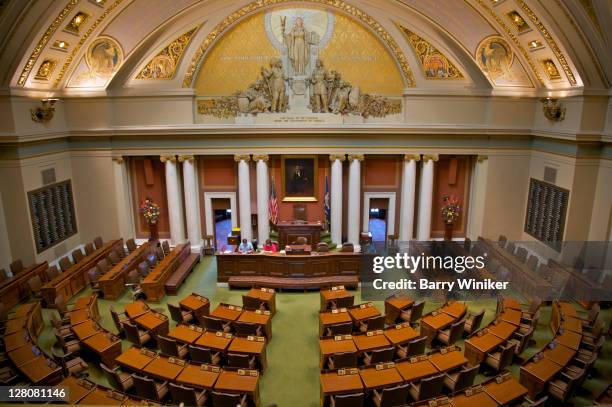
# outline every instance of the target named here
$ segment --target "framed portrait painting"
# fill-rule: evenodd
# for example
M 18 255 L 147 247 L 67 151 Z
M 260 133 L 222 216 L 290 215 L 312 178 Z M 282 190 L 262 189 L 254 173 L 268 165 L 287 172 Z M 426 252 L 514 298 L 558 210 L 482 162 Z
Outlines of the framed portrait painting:
M 282 183 L 283 202 L 317 202 L 318 158 L 314 155 L 288 155 L 282 157 L 281 161 Z

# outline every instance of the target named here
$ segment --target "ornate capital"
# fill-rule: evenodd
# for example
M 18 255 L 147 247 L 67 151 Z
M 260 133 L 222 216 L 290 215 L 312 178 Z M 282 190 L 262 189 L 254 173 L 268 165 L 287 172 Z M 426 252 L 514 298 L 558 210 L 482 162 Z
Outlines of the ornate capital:
M 364 154 L 348 154 L 348 160 L 351 162 L 355 160 L 359 161 L 363 161 L 364 159 Z
M 123 156 L 116 156 L 112 157 L 112 160 L 118 164 L 122 164 L 124 161 L 124 160 Z
M 412 161 L 410 160 L 419 161 L 421 160 L 421 155 L 419 154 L 405 154 L 404 156 L 404 160 L 407 161 Z
M 176 161 L 176 156 L 174 155 L 161 155 L 160 157 L 160 161 L 163 163 L 170 162 L 175 163 Z
M 266 154 L 253 154 L 253 161 L 257 162 L 257 161 L 261 160 L 265 162 L 268 162 L 269 160 L 269 156 Z
M 483 161 L 488 160 L 488 156 L 484 155 L 477 155 L 477 157 L 476 158 L 478 163 L 482 163 Z
M 178 160 L 178 161 L 182 163 L 186 161 L 190 161 L 188 162 L 194 161 L 195 158 L 194 155 L 179 155 Z
M 235 162 L 246 161 L 246 162 L 250 161 L 250 155 L 248 154 L 235 154 L 234 157 Z
M 431 161 L 429 160 L 436 162 L 440 159 L 439 158 L 438 154 L 424 154 L 423 157 L 423 161 L 426 162 Z
M 336 160 L 345 161 L 346 159 L 346 155 L 344 154 L 331 154 L 329 155 L 329 159 L 332 163 L 333 162 Z

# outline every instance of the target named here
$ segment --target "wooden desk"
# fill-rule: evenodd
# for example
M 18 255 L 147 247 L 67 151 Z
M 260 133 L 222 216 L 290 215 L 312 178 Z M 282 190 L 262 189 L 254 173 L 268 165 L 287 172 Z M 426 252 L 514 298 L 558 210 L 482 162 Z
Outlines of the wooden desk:
M 578 317 L 578 314 L 575 307 L 572 303 L 566 302 L 559 302 L 559 305 L 560 311 L 563 317 Z
M 428 358 L 423 360 L 413 362 L 409 361 L 404 361 L 396 364 L 396 368 L 401 375 L 405 382 L 416 382 L 422 379 L 439 373 L 439 371 Z
M 271 315 L 267 315 L 267 314 L 260 311 L 254 311 L 244 310 L 238 318 L 237 322 L 241 322 L 257 324 L 263 328 L 265 335 L 268 340 L 271 340 L 272 336 L 272 332 Z
M 132 270 L 137 269 L 139 263 L 145 260 L 147 255 L 152 249 L 150 242 L 145 242 L 134 251 L 124 258 L 117 264 L 111 268 L 108 272 L 99 278 L 99 286 L 105 299 L 112 300 L 119 298 L 124 292 L 126 288 L 125 284 L 127 280 L 127 274 Z
M 115 366 L 115 358 L 121 354 L 121 341 L 119 338 L 108 332 L 101 332 L 89 337 L 82 342 L 88 348 L 95 352 L 103 363 L 110 367 Z
M 348 311 L 344 310 L 337 310 L 337 312 L 327 311 L 329 312 L 320 312 L 319 315 L 320 324 L 319 325 L 319 335 L 320 337 L 324 336 L 325 331 L 328 326 L 333 325 L 352 322 L 352 319 Z
M 40 356 L 42 353 L 39 348 L 34 345 L 30 346 L 23 346 L 12 351 L 8 352 L 8 356 L 16 367 L 20 367 L 20 366 L 30 362 Z
M 572 317 L 568 317 L 564 319 L 563 319 L 561 323 L 561 327 L 565 330 L 573 332 L 580 334 L 582 334 L 582 322 L 580 319 Z
M 576 350 L 566 347 L 562 345 L 558 345 L 554 348 L 545 350 L 543 353 L 545 357 L 562 366 L 566 366 L 576 353 Z
M 75 295 L 87 286 L 87 271 L 96 265 L 99 261 L 108 256 L 111 251 L 116 249 L 123 250 L 123 239 L 107 241 L 102 247 L 75 264 L 52 280 L 42 286 L 41 293 L 48 307 L 52 307 L 57 296 L 62 294 L 67 302 Z
M 188 363 L 185 367 L 179 374 L 176 379 L 177 383 L 190 387 L 209 390 L 212 389 L 219 376 L 221 371 L 220 367 L 203 364 L 201 365 L 197 365 Z
M 141 352 L 141 349 L 135 347 L 131 347 L 116 358 L 116 362 L 123 367 L 127 368 L 133 371 L 138 373 L 142 371 L 146 366 L 154 360 L 157 355 L 155 352 L 144 349 L 145 353 Z
M 161 301 L 165 295 L 165 284 L 170 277 L 191 252 L 190 244 L 179 244 L 167 255 L 155 267 L 142 281 L 140 285 L 148 301 L 155 302 Z
M 68 389 L 68 397 L 67 404 L 76 404 L 82 399 L 90 393 L 95 390 L 96 386 L 95 383 L 81 379 L 79 379 L 74 376 L 69 376 L 58 384 L 58 387 L 64 387 Z
M 210 314 L 211 316 L 227 321 L 236 321 L 240 316 L 242 312 L 242 307 L 233 305 L 225 304 L 219 304 Z
M 335 338 L 327 338 L 319 340 L 320 346 L 320 368 L 323 369 L 325 364 L 326 358 L 332 355 L 340 353 L 352 352 L 356 352 L 357 349 L 353 340 L 351 336 L 345 337 L 341 335 L 340 340 L 335 340 Z
M 385 337 L 395 346 L 402 345 L 410 341 L 419 337 L 419 333 L 415 329 L 411 327 L 409 323 L 402 323 L 385 329 L 384 332 Z
M 458 320 L 466 313 L 467 307 L 462 302 L 453 301 L 440 308 L 440 311 L 445 313 L 449 315 Z
M 486 353 L 487 353 L 494 349 L 498 346 L 505 342 L 505 340 L 497 336 L 490 333 L 486 333 L 480 337 L 475 335 L 464 341 L 465 355 L 470 365 L 473 366 L 484 361 Z
M 511 378 L 501 383 L 497 383 L 494 379 L 484 385 L 485 392 L 501 405 L 509 405 L 523 398 L 527 393 L 527 389 L 521 385 L 518 381 L 513 378 Z
M 20 304 L 12 315 L 8 317 L 9 321 L 11 319 L 17 319 L 23 317 L 27 317 L 33 309 L 38 303 L 29 303 L 25 304 Z
M 207 298 L 194 293 L 191 294 L 179 302 L 179 306 L 184 309 L 188 311 L 193 311 L 195 316 L 209 314 L 210 310 L 210 302 Z
M 503 309 L 512 309 L 521 311 L 521 304 L 516 299 L 512 298 L 505 298 L 502 303 Z
M 4 336 L 5 349 L 6 353 L 27 345 L 31 345 L 31 339 L 29 335 L 23 330 L 19 332 Z
M 474 393 L 470 396 L 468 396 L 464 393 L 459 394 L 452 397 L 451 401 L 452 407 L 476 407 L 474 406 L 483 407 L 498 407 L 499 405 L 496 401 L 485 392 L 481 390 L 481 392 Z
M 371 390 L 401 384 L 403 380 L 398 370 L 394 367 L 377 370 L 374 366 L 358 370 L 366 389 Z
M 166 335 L 169 331 L 169 322 L 168 317 L 162 314 L 156 312 L 150 311 L 142 315 L 141 315 L 133 320 L 137 325 L 145 330 L 151 331 L 155 334 L 162 335 Z
M 348 311 L 351 317 L 355 323 L 366 320 L 370 318 L 380 316 L 381 314 L 379 310 L 375 307 L 373 303 L 370 302 L 362 304 L 349 308 Z
M 19 370 L 27 377 L 32 384 L 37 385 L 52 385 L 58 383 L 62 377 L 62 369 L 51 360 L 47 359 L 43 356 L 39 356 L 24 364 L 19 366 Z
M 436 338 L 438 331 L 444 329 L 449 326 L 455 321 L 455 317 L 443 312 L 438 312 L 436 315 L 430 314 L 426 316 L 421 319 L 420 331 L 421 335 L 427 337 L 427 345 L 428 347 L 435 338 Z
M 234 337 L 228 348 L 228 352 L 252 355 L 256 356 L 257 361 L 258 360 L 261 371 L 265 370 L 267 366 L 266 353 L 266 341 L 258 341 L 255 337 Z M 249 339 L 253 338 L 253 340 Z
M 78 339 L 82 341 L 94 335 L 95 335 L 101 331 L 101 329 L 95 321 L 90 319 L 86 321 L 79 324 L 75 326 L 71 326 L 71 331 L 76 335 Z
M 582 339 L 581 335 L 577 333 L 569 331 L 564 331 L 563 334 L 555 336 L 555 339 L 558 343 L 574 350 L 578 350 Z
M 245 296 L 257 299 L 261 302 L 265 302 L 268 310 L 270 311 L 273 316 L 276 312 L 276 301 L 275 292 L 273 289 L 259 288 L 251 288 Z
M 463 366 L 468 362 L 467 358 L 463 355 L 460 349 L 448 352 L 444 354 L 440 352 L 434 353 L 429 356 L 430 362 L 441 372 L 445 372 L 453 370 Z
M 336 289 L 324 289 L 320 290 L 320 311 L 326 311 L 330 308 L 329 304 L 334 301 L 344 298 L 349 298 L 354 297 L 354 294 L 350 292 L 343 287 Z
M 35 276 L 41 277 L 41 281 L 46 281 L 46 276 L 45 272 L 49 266 L 46 260 L 45 262 L 31 266 L 20 272 L 15 276 L 11 277 L 0 283 L 0 297 L 6 309 L 10 309 L 29 297 L 30 293 L 28 282 L 28 280 Z
M 240 375 L 238 371 L 228 370 L 222 370 L 218 377 L 213 390 L 236 394 L 247 394 L 256 406 L 260 406 L 258 384 L 259 386 L 259 375 L 255 376 L 251 376 L 248 369 L 245 375 Z
M 361 352 L 365 352 L 377 349 L 388 347 L 391 345 L 389 341 L 383 333 L 368 336 L 367 334 L 354 335 L 353 340 L 357 348 Z
M 99 308 L 97 300 L 98 296 L 94 294 L 95 295 L 86 296 L 78 298 L 75 302 L 71 310 L 74 311 L 84 309 L 88 309 L 93 319 L 98 320 L 100 316 L 99 313 Z
M 125 305 L 124 309 L 126 314 L 130 319 L 134 319 L 141 315 L 147 313 L 150 309 L 148 305 L 143 301 L 139 300 L 139 301 Z
M 185 367 L 185 361 L 178 359 L 170 358 L 163 356 L 158 356 L 144 367 L 143 372 L 152 377 L 162 380 L 174 381 Z
M 320 242 L 320 234 L 323 227 L 322 222 L 301 222 L 284 221 L 278 222 L 277 226 L 279 233 L 279 242 L 281 249 L 288 245 L 296 244 L 296 240 L 300 237 L 305 237 L 308 245 L 314 246 Z
M 506 310 L 499 314 L 498 320 L 499 319 L 505 322 L 515 325 L 520 325 L 520 322 L 522 313 L 520 310 L 510 309 L 506 309 Z
M 201 336 L 196 340 L 195 344 L 202 347 L 225 353 L 233 339 L 233 336 L 230 334 L 223 334 L 219 332 L 218 334 L 214 332 L 208 331 Z
M 364 387 L 360 376 L 356 368 L 353 374 L 349 369 L 345 369 L 346 374 L 341 375 L 336 372 L 320 373 L 321 393 L 321 406 L 326 405 L 326 399 L 330 396 L 340 394 L 347 394 L 361 392 Z
M 203 328 L 195 325 L 183 325 L 181 324 L 170 330 L 166 336 L 184 344 L 193 344 L 201 337 L 204 332 Z
M 5 330 L 4 335 L 9 335 L 21 331 L 26 327 L 28 318 L 24 316 L 19 318 L 9 319 L 5 324 Z
M 537 362 L 530 362 L 520 367 L 520 375 L 519 379 L 521 384 L 526 387 L 529 395 L 532 400 L 536 398 L 545 388 L 545 384 L 551 380 L 563 367 L 547 358 L 543 358 Z
M 127 398 L 124 394 L 115 391 L 107 390 L 99 388 L 95 388 L 94 390 L 89 393 L 83 398 L 80 400 L 79 404 L 86 405 L 100 405 L 104 406 L 111 405 L 122 405 Z
M 487 328 L 489 333 L 499 337 L 500 338 L 506 340 L 510 338 L 517 329 L 517 326 L 507 322 L 502 321 L 495 324 L 490 324 Z
M 386 318 L 385 322 L 387 325 L 391 325 L 395 323 L 400 316 L 401 312 L 410 308 L 411 308 L 415 301 L 407 297 L 399 296 L 395 296 L 385 300 L 385 314 Z
M 83 309 L 75 310 L 74 311 L 70 311 L 70 324 L 71 326 L 75 326 L 79 324 L 92 319 L 92 315 L 91 317 L 88 307 Z

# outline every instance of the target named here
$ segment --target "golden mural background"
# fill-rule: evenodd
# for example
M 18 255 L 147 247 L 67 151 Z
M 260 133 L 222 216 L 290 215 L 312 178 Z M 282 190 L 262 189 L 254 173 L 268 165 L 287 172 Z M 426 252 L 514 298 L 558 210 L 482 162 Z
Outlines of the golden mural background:
M 270 43 L 265 31 L 265 12 L 247 18 L 227 32 L 212 49 L 205 59 L 196 81 L 195 88 L 198 96 L 210 96 L 229 95 L 237 90 L 246 88 L 259 74 L 261 66 L 267 65 L 270 58 L 280 56 L 280 52 Z M 327 68 L 339 71 L 346 80 L 359 87 L 364 92 L 387 95 L 401 95 L 404 85 L 398 66 L 386 48 L 368 29 L 349 17 L 342 14 L 334 13 L 335 25 L 332 37 L 327 45 L 319 53 Z

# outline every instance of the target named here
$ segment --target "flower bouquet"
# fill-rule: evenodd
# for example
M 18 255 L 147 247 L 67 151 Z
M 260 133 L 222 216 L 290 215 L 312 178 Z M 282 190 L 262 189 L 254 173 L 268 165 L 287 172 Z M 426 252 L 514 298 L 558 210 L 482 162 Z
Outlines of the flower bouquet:
M 150 236 L 149 240 L 152 241 L 157 239 L 157 223 L 160 215 L 159 206 L 150 198 L 146 198 L 140 205 L 139 211 L 141 212 L 146 222 L 149 227 L 150 232 Z
M 441 209 L 442 216 L 444 223 L 448 224 L 452 224 L 459 218 L 460 212 L 460 207 L 459 203 L 458 198 L 454 196 L 450 196 L 445 194 L 442 198 L 443 202 Z

